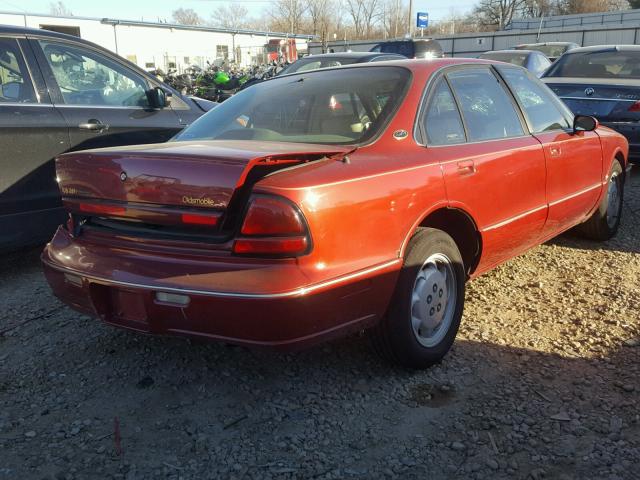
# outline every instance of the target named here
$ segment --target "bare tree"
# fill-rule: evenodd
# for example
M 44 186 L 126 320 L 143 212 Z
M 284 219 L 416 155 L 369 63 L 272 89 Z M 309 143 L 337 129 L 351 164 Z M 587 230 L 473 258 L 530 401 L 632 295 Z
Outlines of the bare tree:
M 267 13 L 270 18 L 269 26 L 271 30 L 276 31 L 292 33 L 302 33 L 304 17 L 309 3 L 305 0 L 277 0 L 272 4 L 271 8 Z
M 238 29 L 247 28 L 252 24 L 248 17 L 248 11 L 243 5 L 220 5 L 212 14 L 210 23 L 214 26 L 232 29 Z
M 72 11 L 67 7 L 65 5 L 61 0 L 56 2 L 50 2 L 49 11 L 51 15 L 60 16 L 73 16 Z
M 409 31 L 409 25 L 407 24 L 408 12 L 408 5 L 402 0 L 385 0 L 381 8 L 382 9 L 381 20 L 385 38 L 396 38 L 403 35 Z
M 382 0 L 346 0 L 345 5 L 347 12 L 350 16 L 353 24 L 354 34 L 356 38 L 369 38 L 374 30 L 377 22 L 381 16 Z
M 172 12 L 172 19 L 176 24 L 187 25 L 202 25 L 206 22 L 192 9 L 179 8 Z
M 526 0 L 481 0 L 474 10 L 475 15 L 478 17 L 480 24 L 489 27 L 493 27 L 500 30 L 510 23 L 516 13 L 520 12 L 526 5 Z
M 527 17 L 531 17 L 535 18 L 540 17 L 553 15 L 558 13 L 558 8 L 557 1 L 551 0 L 525 0 L 525 4 L 522 9 L 523 16 Z
M 601 12 L 605 12 L 613 10 L 619 10 L 629 8 L 629 2 L 626 0 L 558 0 L 560 13 L 565 14 L 592 13 Z
M 332 28 L 335 29 L 336 19 L 335 5 L 332 0 L 309 0 L 308 9 L 309 25 L 307 31 L 313 35 L 318 37 L 324 46 L 328 40 L 329 32 Z

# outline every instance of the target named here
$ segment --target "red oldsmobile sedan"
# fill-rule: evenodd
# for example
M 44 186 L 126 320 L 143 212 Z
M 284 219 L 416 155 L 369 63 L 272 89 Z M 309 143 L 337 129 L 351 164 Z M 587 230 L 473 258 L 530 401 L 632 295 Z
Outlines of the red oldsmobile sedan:
M 196 336 L 251 346 L 300 347 L 366 329 L 380 353 L 399 364 L 420 369 L 440 360 L 451 347 L 462 317 L 466 281 L 573 227 L 597 241 L 611 238 L 620 224 L 628 148 L 625 138 L 588 117 L 575 117 L 544 85 L 522 68 L 486 61 L 443 59 L 428 61 L 401 61 L 325 70 L 285 76 L 252 87 L 223 103 L 166 144 L 75 152 L 57 158 L 57 176 L 69 217 L 43 252 L 44 271 L 55 294 L 72 307 L 117 326 L 144 332 Z

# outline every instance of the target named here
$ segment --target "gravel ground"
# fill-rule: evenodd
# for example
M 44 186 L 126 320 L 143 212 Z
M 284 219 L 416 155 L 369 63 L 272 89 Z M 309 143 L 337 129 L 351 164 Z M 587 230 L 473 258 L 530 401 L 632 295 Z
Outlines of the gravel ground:
M 372 355 L 364 338 L 357 336 L 297 354 L 277 354 L 172 338 L 150 337 L 114 329 L 63 307 L 48 291 L 35 250 L 0 258 L 0 299 L 5 307 L 0 314 L 0 479 L 208 478 L 265 479 L 395 478 L 638 479 L 640 470 L 640 180 L 637 174 L 627 189 L 624 224 L 617 238 L 600 245 L 567 235 L 539 247 L 471 283 L 461 330 L 455 346 L 442 364 L 423 372 L 409 372 L 389 367 Z

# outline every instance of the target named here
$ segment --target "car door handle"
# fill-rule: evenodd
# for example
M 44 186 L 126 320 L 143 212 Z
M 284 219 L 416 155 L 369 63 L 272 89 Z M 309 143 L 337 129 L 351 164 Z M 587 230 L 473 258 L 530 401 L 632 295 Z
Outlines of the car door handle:
M 98 120 L 94 119 L 90 119 L 85 123 L 80 123 L 78 126 L 79 129 L 92 131 L 101 132 L 109 129 L 109 125 L 105 124 Z
M 550 147 L 550 153 L 551 157 L 560 157 L 562 153 L 561 148 L 559 147 Z
M 457 166 L 459 174 L 464 175 L 470 175 L 475 173 L 476 172 L 475 165 L 474 161 L 470 160 L 466 161 L 461 161 L 457 163 Z

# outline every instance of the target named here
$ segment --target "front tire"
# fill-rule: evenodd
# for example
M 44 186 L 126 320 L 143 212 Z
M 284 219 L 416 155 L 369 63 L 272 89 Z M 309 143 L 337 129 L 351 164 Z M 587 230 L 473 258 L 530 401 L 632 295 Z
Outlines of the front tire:
M 463 311 L 466 279 L 462 258 L 456 244 L 450 236 L 443 231 L 430 228 L 420 228 L 411 239 L 407 248 L 405 259 L 390 306 L 384 318 L 369 333 L 374 349 L 385 359 L 399 365 L 410 368 L 422 369 L 439 362 L 451 348 L 459 327 Z
M 608 176 L 607 191 L 603 197 L 597 209 L 587 221 L 577 227 L 577 232 L 583 236 L 590 239 L 600 241 L 605 241 L 611 239 L 618 231 L 621 220 L 623 204 L 624 184 L 624 179 L 623 168 L 619 160 L 615 158 Z

